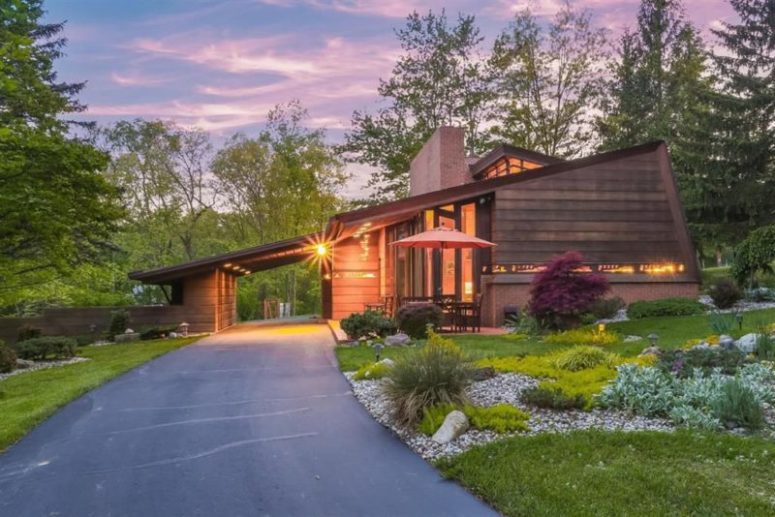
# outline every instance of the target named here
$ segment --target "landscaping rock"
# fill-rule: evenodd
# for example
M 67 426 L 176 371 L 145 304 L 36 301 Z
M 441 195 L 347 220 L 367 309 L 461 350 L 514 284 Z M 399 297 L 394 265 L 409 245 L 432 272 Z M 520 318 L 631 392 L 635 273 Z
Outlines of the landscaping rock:
M 388 358 L 384 358 L 384 359 L 379 360 L 377 364 L 382 364 L 388 367 L 393 367 L 395 363 L 392 359 Z
M 22 369 L 24 369 L 34 367 L 35 363 L 34 361 L 25 359 L 17 358 L 16 362 L 17 364 L 17 368 Z
M 754 333 L 750 333 L 743 336 L 734 343 L 734 344 L 738 349 L 747 354 L 755 351 L 757 347 L 757 342 L 761 335 Z
M 472 380 L 476 382 L 485 380 L 490 379 L 496 376 L 496 372 L 493 367 L 485 367 L 481 368 L 475 368 L 472 373 Z
M 719 338 L 719 346 L 725 349 L 732 349 L 735 345 L 735 340 L 731 336 L 725 335 L 721 335 Z
M 641 341 L 643 338 L 641 336 L 633 335 L 627 335 L 623 340 L 623 342 L 630 342 Z
M 433 441 L 439 444 L 446 444 L 451 442 L 468 430 L 469 424 L 468 419 L 464 413 L 458 410 L 454 410 L 447 415 L 442 425 L 432 437 Z
M 384 342 L 386 346 L 406 346 L 411 342 L 411 338 L 407 334 L 403 333 L 398 333 L 394 335 L 384 338 Z
M 114 337 L 115 343 L 124 343 L 129 342 L 136 341 L 140 339 L 140 333 L 126 333 L 124 334 L 119 334 Z
M 645 356 L 652 355 L 659 356 L 662 354 L 662 350 L 657 346 L 651 346 L 646 348 L 638 355 L 641 356 Z
M 706 342 L 704 341 L 700 343 L 691 347 L 690 350 L 707 350 L 711 348 L 711 346 Z

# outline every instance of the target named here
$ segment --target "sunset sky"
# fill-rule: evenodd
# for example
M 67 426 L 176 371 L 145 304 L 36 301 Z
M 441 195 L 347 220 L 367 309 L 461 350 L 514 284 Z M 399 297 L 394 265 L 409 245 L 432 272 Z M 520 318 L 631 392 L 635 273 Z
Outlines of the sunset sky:
M 80 99 L 90 107 L 84 117 L 104 123 L 129 118 L 161 118 L 211 131 L 217 140 L 236 131 L 254 132 L 272 105 L 298 97 L 309 110 L 312 126 L 328 128 L 331 140 L 340 140 L 354 109 L 376 109 L 378 79 L 388 77 L 399 50 L 393 31 L 410 11 L 446 10 L 453 17 L 459 12 L 475 14 L 489 47 L 494 36 L 503 29 L 515 12 L 530 4 L 535 15 L 550 16 L 562 6 L 562 0 L 499 0 L 495 1 L 457 0 L 418 2 L 407 0 L 48 0 L 45 4 L 50 22 L 66 20 L 67 54 L 57 65 L 62 79 L 89 82 Z M 610 29 L 614 35 L 635 22 L 638 0 L 578 0 L 573 4 L 592 10 L 595 24 Z M 688 17 L 705 32 L 720 20 L 734 20 L 730 6 L 723 0 L 685 0 Z

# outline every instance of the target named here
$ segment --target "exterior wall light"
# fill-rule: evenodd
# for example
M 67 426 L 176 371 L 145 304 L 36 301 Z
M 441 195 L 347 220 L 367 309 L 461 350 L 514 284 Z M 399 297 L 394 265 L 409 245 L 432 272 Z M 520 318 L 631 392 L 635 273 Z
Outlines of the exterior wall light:
M 316 246 L 316 254 L 320 257 L 326 256 L 328 253 L 328 247 L 324 244 L 321 243 Z

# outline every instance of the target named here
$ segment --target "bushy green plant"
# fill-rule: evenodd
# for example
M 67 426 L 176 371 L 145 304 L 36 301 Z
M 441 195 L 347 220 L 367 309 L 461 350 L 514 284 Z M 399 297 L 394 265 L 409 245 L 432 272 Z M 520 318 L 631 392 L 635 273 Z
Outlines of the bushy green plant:
M 129 312 L 124 309 L 119 309 L 112 312 L 108 330 L 108 335 L 110 339 L 119 334 L 123 334 L 129 326 L 130 318 Z
M 621 297 L 614 297 L 610 298 L 602 298 L 595 301 L 589 306 L 588 310 L 596 320 L 603 319 L 609 319 L 615 317 L 619 310 L 623 309 L 626 305 L 624 301 Z
M 732 379 L 724 383 L 719 395 L 715 397 L 712 403 L 713 414 L 719 421 L 728 426 L 741 427 L 753 430 L 759 429 L 763 426 L 764 420 L 762 405 L 751 388 L 739 379 Z
M 618 355 L 609 353 L 599 348 L 590 346 L 578 346 L 564 350 L 556 354 L 553 359 L 553 365 L 557 368 L 572 371 L 577 371 L 595 367 L 600 365 L 615 366 L 620 358 Z
M 95 339 L 93 335 L 85 334 L 87 335 L 78 335 L 73 338 L 76 342 L 77 346 L 81 347 L 89 345 L 94 343 Z
M 523 391 L 521 395 L 521 399 L 524 403 L 541 408 L 545 408 L 561 410 L 582 409 L 588 404 L 583 395 L 568 395 L 560 388 L 547 383 L 541 383 L 540 385 Z
M 391 367 L 386 363 L 380 362 L 368 364 L 363 366 L 357 370 L 353 377 L 356 380 L 371 380 L 380 379 L 386 376 L 389 372 Z
M 742 298 L 743 294 L 737 284 L 731 278 L 723 277 L 718 277 L 712 282 L 707 291 L 715 306 L 720 309 L 727 309 L 732 307 Z
M 674 406 L 679 389 L 677 379 L 657 368 L 649 367 L 641 368 L 630 364 L 626 364 L 619 367 L 615 380 L 604 388 L 597 398 L 598 403 L 605 407 L 620 409 L 647 416 L 666 416 Z
M 18 328 L 17 335 L 17 342 L 35 338 L 42 336 L 42 329 L 34 327 L 28 324 L 25 324 Z
M 554 333 L 544 336 L 544 342 L 555 345 L 575 346 L 579 345 L 588 346 L 606 346 L 615 345 L 621 343 L 621 337 L 615 332 L 607 330 L 601 331 L 595 328 L 583 328 Z
M 763 328 L 758 330 L 758 335 L 756 343 L 756 348 L 754 352 L 755 357 L 759 360 L 775 361 L 775 337 L 769 334 L 769 328 Z
M 362 313 L 354 313 L 347 317 L 341 320 L 341 327 L 351 339 L 359 339 L 363 337 L 374 336 L 386 336 L 394 332 L 396 327 L 392 320 L 384 315 L 382 312 L 368 310 Z
M 16 343 L 14 347 L 17 353 L 22 359 L 35 360 L 44 360 L 49 357 L 58 358 L 69 358 L 74 356 L 77 348 L 77 344 L 75 340 L 71 338 L 59 336 L 43 336 Z
M 696 300 L 685 298 L 676 297 L 650 301 L 639 301 L 631 303 L 628 307 L 627 312 L 628 316 L 632 319 L 638 319 L 661 316 L 681 316 L 701 314 L 707 309 L 703 304 Z
M 442 425 L 446 417 L 451 411 L 458 410 L 462 411 L 467 417 L 471 426 L 476 429 L 483 430 L 491 430 L 497 433 L 522 432 L 530 430 L 527 423 L 530 417 L 528 413 L 508 404 L 499 404 L 487 407 L 476 406 L 469 404 L 460 405 L 448 404 L 438 404 L 424 409 L 422 419 L 418 425 L 418 430 L 429 436 L 433 435 Z
M 15 351 L 10 347 L 6 345 L 4 341 L 0 340 L 0 373 L 6 373 L 10 372 L 16 368 L 17 355 Z
M 751 233 L 735 248 L 732 274 L 741 285 L 747 285 L 757 272 L 773 273 L 772 263 L 775 259 L 775 225 L 758 228 Z
M 669 350 L 662 353 L 657 366 L 664 371 L 682 377 L 687 377 L 693 374 L 695 369 L 701 369 L 706 373 L 711 370 L 717 368 L 725 374 L 734 374 L 746 361 L 746 355 L 737 348 L 712 347 L 714 348 L 696 348 L 688 350 Z
M 399 329 L 411 337 L 417 339 L 421 339 L 427 337 L 427 330 L 429 325 L 434 329 L 438 329 L 442 322 L 443 314 L 441 308 L 434 304 L 426 303 L 404 305 L 397 311 L 396 320 Z
M 384 388 L 384 392 L 393 410 L 396 421 L 400 424 L 410 426 L 415 424 L 422 416 L 423 410 L 437 404 L 463 404 L 467 402 L 465 389 L 471 381 L 472 367 L 460 348 L 451 341 L 440 336 L 431 330 L 428 340 L 423 348 L 398 358 L 389 373 Z
M 709 326 L 716 335 L 727 335 L 731 333 L 734 328 L 736 323 L 736 319 L 734 314 L 726 313 L 722 313 L 718 311 L 713 311 L 708 314 L 708 322 Z

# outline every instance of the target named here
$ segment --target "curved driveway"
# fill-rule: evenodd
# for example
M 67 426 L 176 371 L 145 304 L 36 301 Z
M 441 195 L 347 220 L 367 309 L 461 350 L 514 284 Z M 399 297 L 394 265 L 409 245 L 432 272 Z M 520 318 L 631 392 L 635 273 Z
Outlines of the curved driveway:
M 493 511 L 455 484 L 441 479 L 438 473 L 370 417 L 353 396 L 346 381 L 337 370 L 330 330 L 324 325 L 300 325 L 269 327 L 242 325 L 159 358 L 95 390 L 62 409 L 0 457 L 0 516 L 33 516 L 219 516 L 467 516 L 491 515 Z

